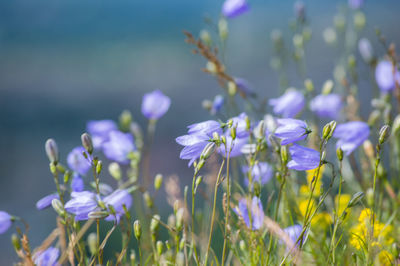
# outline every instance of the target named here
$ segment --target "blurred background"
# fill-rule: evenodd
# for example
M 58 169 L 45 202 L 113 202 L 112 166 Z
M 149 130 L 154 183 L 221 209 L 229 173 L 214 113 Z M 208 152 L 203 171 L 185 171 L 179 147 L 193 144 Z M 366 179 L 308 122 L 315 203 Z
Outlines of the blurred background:
M 104 1 L 100 0 L 32 0 L 0 1 L 0 209 L 24 218 L 32 226 L 29 235 L 33 246 L 39 245 L 55 226 L 55 213 L 51 208 L 40 212 L 35 209 L 35 202 L 55 189 L 48 168 L 48 160 L 44 151 L 44 144 L 47 138 L 53 137 L 59 145 L 61 159 L 64 163 L 67 155 L 73 147 L 80 145 L 80 135 L 85 131 L 86 121 L 94 119 L 117 119 L 122 110 L 127 109 L 131 111 L 135 120 L 145 127 L 146 121 L 139 111 L 143 94 L 156 89 L 161 90 L 172 99 L 171 110 L 158 122 L 152 156 L 152 174 L 161 173 L 165 175 L 178 174 L 183 185 L 191 181 L 192 170 L 187 168 L 187 162 L 179 159 L 180 148 L 175 142 L 176 137 L 185 134 L 188 124 L 212 118 L 201 106 L 202 99 L 211 99 L 222 91 L 213 78 L 200 70 L 206 63 L 200 56 L 191 54 L 192 48 L 184 42 L 183 30 L 188 30 L 197 36 L 202 28 L 212 30 L 203 18 L 208 17 L 217 23 L 223 1 L 217 0 L 188 1 L 184 0 L 153 1 L 131 0 Z M 255 0 L 250 2 L 252 11 L 229 21 L 229 34 L 226 54 L 228 73 L 248 79 L 261 97 L 275 97 L 279 94 L 277 73 L 270 68 L 272 45 L 269 34 L 277 27 L 285 34 L 289 32 L 288 25 L 289 19 L 294 17 L 293 7 L 294 1 Z M 332 77 L 336 52 L 325 44 L 321 33 L 325 28 L 332 25 L 333 17 L 340 6 L 347 6 L 347 1 L 328 1 L 304 0 L 313 36 L 306 49 L 307 69 L 318 90 L 324 81 Z M 400 42 L 398 9 L 400 2 L 393 0 L 367 1 L 363 9 L 367 17 L 367 25 L 360 35 L 368 37 L 376 48 L 376 54 L 382 54 L 383 48 L 379 46 L 375 32 L 375 26 L 379 27 L 389 41 Z M 0 265 L 8 265 L 17 259 L 10 242 L 12 229 L 0 237 Z M 289 74 L 289 85 L 301 87 L 303 80 Z M 360 78 L 368 78 L 369 72 Z M 367 102 L 362 108 L 369 108 Z

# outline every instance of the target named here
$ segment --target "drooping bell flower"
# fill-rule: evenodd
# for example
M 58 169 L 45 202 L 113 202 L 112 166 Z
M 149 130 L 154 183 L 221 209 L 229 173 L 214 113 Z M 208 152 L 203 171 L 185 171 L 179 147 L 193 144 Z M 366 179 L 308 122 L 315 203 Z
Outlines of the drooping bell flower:
M 11 215 L 4 211 L 0 211 L 0 234 L 2 234 L 6 232 L 11 226 L 12 224 L 12 220 L 13 220 Z
M 312 99 L 310 103 L 310 108 L 315 114 L 321 118 L 324 118 L 337 119 L 340 113 L 340 111 L 342 107 L 342 101 L 340 95 L 331 93 L 332 94 L 321 94 Z
M 171 102 L 169 97 L 165 95 L 159 90 L 158 90 L 153 91 L 153 92 L 145 94 L 143 97 L 141 109 L 143 115 L 147 118 L 151 120 L 157 120 L 165 114 L 168 110 Z
M 340 147 L 347 156 L 349 155 L 359 146 L 366 140 L 368 139 L 370 133 L 370 129 L 367 123 L 360 121 L 353 121 L 337 125 L 332 137 L 338 138 L 337 147 L 338 148 Z
M 222 7 L 222 13 L 225 17 L 232 18 L 240 15 L 244 13 L 249 10 L 249 6 L 246 0 L 225 0 Z
M 256 95 L 254 89 L 250 83 L 246 80 L 242 78 L 236 77 L 235 76 L 234 81 L 240 94 L 245 97 L 249 96 L 253 97 Z
M 132 135 L 129 133 L 124 133 L 120 131 L 113 131 L 109 133 L 109 140 L 103 144 L 103 152 L 106 157 L 111 160 L 118 162 L 122 164 L 126 164 L 129 162 L 128 155 L 135 150 L 134 140 Z
M 258 162 L 252 167 L 251 174 L 253 182 L 257 182 L 261 185 L 265 185 L 266 184 L 271 180 L 273 173 L 273 168 L 266 162 Z M 248 186 L 249 184 L 249 180 L 247 176 L 247 173 L 249 172 L 250 168 L 249 166 L 244 166 L 242 167 L 242 171 L 246 176 L 244 180 L 245 185 Z
M 289 152 L 291 156 L 291 161 L 288 162 L 287 165 L 288 168 L 300 171 L 306 170 L 310 170 L 314 169 L 318 167 L 320 162 L 320 153 L 316 150 L 305 147 L 295 144 L 289 148 Z
M 36 203 L 36 207 L 38 210 L 42 210 L 46 208 L 50 207 L 53 199 L 59 199 L 59 195 L 57 193 L 53 193 L 53 194 L 48 195 L 42 198 Z
M 382 92 L 388 92 L 392 91 L 395 87 L 396 86 L 396 82 L 400 83 L 400 72 L 396 69 L 394 72 L 393 65 L 390 61 L 383 60 L 385 61 L 380 61 L 375 70 L 375 78 L 377 83 L 379 87 Z
M 307 136 L 311 131 L 308 127 L 308 126 L 305 121 L 295 119 L 287 118 L 285 119 L 277 119 L 278 126 L 274 134 L 277 137 L 281 139 L 281 145 L 285 145 L 299 141 L 305 139 Z
M 54 247 L 50 247 L 43 251 L 39 251 L 34 254 L 33 257 L 35 265 L 42 266 L 54 266 L 59 265 L 57 262 L 59 255 L 59 249 L 58 249 Z
M 91 135 L 94 148 L 96 149 L 100 149 L 101 148 L 103 143 L 108 140 L 108 137 L 110 132 L 118 129 L 117 125 L 114 121 L 110 120 L 92 120 L 87 123 L 87 132 Z
M 264 215 L 263 206 L 262 207 L 261 201 L 258 197 L 254 196 L 250 204 L 246 198 L 243 198 L 239 200 L 238 206 L 233 209 L 236 214 L 244 221 L 247 227 L 253 230 L 257 230 L 261 228 L 263 224 L 264 219 Z M 252 223 L 250 225 L 250 220 L 249 213 L 251 216 L 251 221 Z
M 71 195 L 71 199 L 67 202 L 66 203 L 64 207 L 67 212 L 75 215 L 75 219 L 76 221 L 85 220 L 89 219 L 88 214 L 93 211 L 95 211 L 98 206 L 97 199 L 98 201 L 98 199 L 97 195 L 92 192 L 87 191 L 83 191 L 81 192 L 72 192 Z
M 75 148 L 68 154 L 67 159 L 68 166 L 75 172 L 81 175 L 85 175 L 91 167 L 91 164 L 88 159 L 84 157 L 83 152 L 85 152 L 84 148 L 80 146 Z
M 293 118 L 304 108 L 305 102 L 304 96 L 301 92 L 294 90 L 288 90 L 286 93 L 281 96 L 277 98 L 271 99 L 269 100 L 269 104 L 273 107 L 273 111 L 276 115 L 280 115 L 285 118 Z

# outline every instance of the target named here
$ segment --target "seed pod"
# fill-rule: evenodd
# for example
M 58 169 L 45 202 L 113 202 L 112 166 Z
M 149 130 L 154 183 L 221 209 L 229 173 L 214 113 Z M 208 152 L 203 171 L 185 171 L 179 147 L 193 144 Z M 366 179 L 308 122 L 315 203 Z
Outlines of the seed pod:
M 181 208 L 177 211 L 176 216 L 176 227 L 179 232 L 183 227 L 184 219 L 184 210 L 185 209 Z
M 49 160 L 52 163 L 57 164 L 57 163 L 59 159 L 59 154 L 57 145 L 54 139 L 48 139 L 45 144 L 45 150 Z
M 91 136 L 87 133 L 83 133 L 81 136 L 81 139 L 82 145 L 85 149 L 90 155 L 93 153 L 93 144 Z
M 148 191 L 147 191 L 143 193 L 143 197 L 146 204 L 148 208 L 152 208 L 153 206 L 153 201 Z
M 136 220 L 134 223 L 133 227 L 134 231 L 134 234 L 137 240 L 140 241 L 141 236 L 142 232 L 141 224 L 139 220 Z
M 102 168 L 103 164 L 102 166 L 102 162 L 103 161 L 99 160 L 96 166 L 96 172 L 98 176 L 101 172 Z
M 338 148 L 337 148 L 336 152 L 338 160 L 341 161 L 343 160 L 343 151 L 340 147 Z
M 205 147 L 202 152 L 200 156 L 200 159 L 203 160 L 207 160 L 215 150 L 215 143 L 213 142 L 209 142 Z

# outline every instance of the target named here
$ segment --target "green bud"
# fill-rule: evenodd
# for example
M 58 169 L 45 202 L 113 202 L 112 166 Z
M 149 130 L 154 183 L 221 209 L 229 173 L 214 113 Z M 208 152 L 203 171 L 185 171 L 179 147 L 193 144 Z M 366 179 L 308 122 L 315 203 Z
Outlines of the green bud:
M 235 140 L 236 138 L 236 127 L 233 127 L 230 129 L 232 140 Z
M 69 182 L 71 175 L 72 175 L 70 171 L 65 171 L 64 176 L 64 184 L 67 184 Z
M 281 153 L 281 159 L 284 164 L 286 164 L 288 160 L 288 150 L 286 144 L 285 146 L 281 146 L 281 150 L 280 155 Z
M 314 91 L 314 87 L 313 83 L 311 79 L 307 79 L 304 81 L 304 85 L 307 91 L 307 92 L 311 92 Z
M 349 202 L 348 204 L 348 208 L 352 208 L 353 207 L 361 201 L 365 194 L 362 192 L 358 192 L 354 194 L 352 198 Z
M 223 39 L 223 41 L 227 39 L 228 35 L 228 24 L 226 19 L 222 18 L 219 21 L 218 25 L 219 35 L 221 39 L 222 41 Z
M 242 251 L 245 251 L 247 246 L 244 240 L 240 240 L 239 245 L 239 246 Z
M 246 130 L 249 131 L 251 127 L 251 122 L 249 117 L 247 115 L 245 118 L 246 126 Z
M 343 160 L 343 151 L 340 147 L 338 148 L 337 148 L 336 152 L 338 160 L 341 161 Z
M 311 28 L 307 27 L 305 27 L 302 32 L 302 35 L 305 42 L 309 41 L 310 40 L 312 35 L 312 31 Z
M 183 237 L 180 241 L 179 245 L 179 249 L 182 250 L 183 250 L 183 249 L 185 246 L 185 240 Z
M 167 239 L 165 242 L 165 245 L 169 251 L 171 249 L 171 245 L 169 241 Z
M 155 214 L 151 220 L 150 227 L 150 229 L 151 233 L 154 234 L 158 231 L 159 227 L 160 216 L 156 214 L 156 216 Z
M 349 55 L 348 59 L 348 63 L 349 67 L 350 68 L 354 69 L 356 66 L 356 59 L 354 55 Z
M 257 125 L 254 130 L 253 133 L 254 131 L 254 136 L 259 140 L 261 140 L 265 138 L 265 121 L 263 120 L 261 120 Z
M 339 14 L 334 17 L 334 24 L 337 30 L 338 29 L 339 31 L 343 31 L 345 28 L 346 21 L 345 17 L 341 14 Z
M 303 48 L 303 36 L 299 34 L 295 34 L 293 37 L 293 45 L 297 48 Z
M 231 81 L 230 80 L 227 84 L 228 89 L 228 93 L 230 96 L 234 96 L 237 92 L 237 86 L 235 82 Z
M 360 30 L 364 28 L 366 23 L 366 18 L 363 12 L 359 11 L 357 11 L 354 15 L 354 23 L 356 27 L 356 28 Z
M 214 142 L 219 143 L 220 141 L 220 137 L 218 133 L 217 132 L 213 132 L 213 141 L 216 141 Z
M 176 212 L 176 227 L 179 232 L 183 227 L 184 221 L 184 210 L 185 209 L 181 208 Z
M 157 174 L 155 177 L 154 182 L 154 186 L 156 190 L 159 190 L 161 188 L 163 180 L 163 175 L 161 174 Z
M 226 144 L 226 137 L 225 136 L 221 136 L 221 142 L 224 144 Z
M 215 150 L 215 146 L 216 146 L 214 142 L 209 142 L 205 147 L 202 152 L 200 156 L 200 160 L 207 160 L 212 154 Z
M 374 189 L 370 188 L 366 191 L 366 198 L 368 206 L 373 206 L 374 196 L 373 190 Z
M 59 154 L 57 145 L 54 139 L 48 139 L 45 144 L 45 150 L 49 160 L 52 163 L 57 164 L 57 163 L 59 159 Z
M 254 182 L 253 184 L 254 190 L 254 194 L 258 197 L 260 197 L 261 191 L 261 186 L 259 182 Z
M 323 32 L 323 36 L 324 40 L 327 44 L 331 45 L 335 43 L 337 39 L 337 35 L 334 29 L 329 27 L 330 28 L 326 28 Z
M 12 244 L 15 250 L 17 251 L 21 250 L 21 245 L 19 237 L 15 234 L 12 234 L 11 239 Z
M 90 252 L 92 256 L 95 254 L 96 254 L 97 248 L 97 237 L 96 233 L 93 232 L 89 234 L 87 238 L 87 242 L 89 249 Z
M 134 234 L 137 240 L 140 241 L 141 236 L 142 232 L 141 224 L 139 220 L 136 220 L 134 223 L 133 227 L 134 231 Z
M 89 213 L 88 216 L 91 219 L 103 219 L 109 216 L 109 212 L 105 211 L 93 211 Z
M 157 252 L 159 256 L 163 253 L 163 242 L 161 241 L 157 241 L 156 246 Z
M 379 136 L 379 143 L 381 146 L 384 142 L 388 141 L 387 140 L 390 136 L 390 127 L 389 125 L 385 125 L 380 129 Z
M 326 124 L 323 129 L 322 135 L 323 139 L 328 140 L 330 135 L 331 135 L 332 127 L 332 122 L 331 122 L 327 124 Z
M 197 188 L 201 183 L 203 178 L 204 177 L 201 176 L 197 177 L 197 178 L 195 182 L 195 194 L 197 192 Z
M 120 114 L 119 119 L 119 124 L 122 131 L 127 132 L 130 130 L 130 126 L 132 122 L 132 115 L 130 111 L 129 110 L 125 110 Z
M 122 177 L 122 174 L 121 169 L 119 164 L 115 162 L 109 163 L 108 170 L 110 174 L 115 180 L 120 181 Z
M 51 203 L 53 208 L 60 216 L 64 216 L 65 215 L 65 211 L 63 205 L 59 199 L 53 199 Z
M 380 117 L 381 113 L 379 110 L 373 110 L 370 114 L 368 120 L 368 125 L 372 126 L 377 122 Z
M 329 94 L 331 93 L 334 86 L 334 84 L 332 80 L 327 80 L 323 85 L 322 90 L 322 94 Z
M 148 191 L 147 191 L 143 193 L 143 198 L 148 208 L 152 208 L 153 206 L 153 201 Z
M 101 173 L 102 167 L 102 162 L 103 161 L 99 160 L 96 166 L 96 173 L 99 175 Z
M 177 198 L 177 201 L 176 199 L 173 205 L 174 213 L 175 214 L 176 214 L 180 207 L 180 202 Z
M 400 115 L 397 115 L 394 120 L 392 126 L 392 134 L 397 134 L 400 130 Z
M 92 154 L 93 152 L 93 145 L 91 136 L 87 133 L 83 133 L 81 136 L 81 139 L 82 145 L 89 154 Z
M 203 30 L 200 31 L 200 38 L 207 46 L 211 46 L 212 42 L 211 36 L 209 32 L 208 31 L 203 29 Z

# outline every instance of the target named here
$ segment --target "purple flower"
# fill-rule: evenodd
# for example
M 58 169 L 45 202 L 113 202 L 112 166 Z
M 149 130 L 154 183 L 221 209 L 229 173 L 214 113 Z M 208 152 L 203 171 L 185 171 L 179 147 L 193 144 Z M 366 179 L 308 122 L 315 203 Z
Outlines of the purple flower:
M 88 218 L 88 214 L 96 209 L 98 205 L 97 202 L 97 195 L 91 192 L 87 191 L 83 191 L 81 192 L 72 192 L 71 195 L 71 199 L 67 202 L 66 203 L 64 207 L 67 212 L 75 215 L 75 220 L 78 221 L 83 220 L 87 220 Z
M 370 129 L 367 123 L 360 121 L 352 121 L 343 124 L 337 125 L 337 126 L 332 136 L 339 139 L 336 145 L 339 149 L 339 147 L 344 151 L 347 156 L 349 155 L 359 146 L 366 140 L 368 139 L 370 133 Z
M 225 0 L 225 1 L 222 7 L 222 14 L 227 17 L 230 18 L 232 18 L 240 15 L 244 13 L 249 10 L 249 5 L 248 5 L 246 0 Z
M 153 92 L 145 94 L 143 97 L 141 110 L 143 115 L 147 118 L 151 120 L 156 120 L 163 116 L 168 110 L 170 106 L 170 98 L 166 96 L 159 90 L 158 90 L 153 91 Z
M 216 95 L 212 104 L 211 110 L 211 114 L 214 115 L 218 113 L 220 111 L 223 106 L 224 102 L 224 97 L 221 95 Z
M 184 146 L 180 154 L 180 159 L 186 159 L 190 160 L 188 166 L 190 167 L 195 160 L 200 157 L 203 150 L 208 143 L 211 138 L 213 133 L 216 132 L 221 135 L 222 133 L 221 125 L 217 121 L 209 120 L 204 122 L 193 124 L 188 127 L 188 135 L 184 135 L 176 138 L 176 142 L 180 145 Z
M 0 211 L 0 234 L 2 234 L 6 232 L 9 229 L 12 224 L 12 216 L 6 212 L 2 211 Z
M 393 64 L 391 62 L 384 60 L 386 61 L 381 61 L 377 66 L 375 72 L 375 78 L 377 83 L 379 87 L 382 92 L 387 92 L 391 91 L 395 88 L 396 84 L 396 80 L 399 84 L 400 82 L 400 72 L 396 70 L 397 71 L 394 71 Z
M 298 19 L 302 21 L 305 19 L 305 6 L 303 2 L 301 1 L 296 1 L 294 5 L 294 11 L 295 15 L 297 18 Z
M 255 93 L 253 88 L 250 83 L 246 80 L 242 78 L 234 78 L 235 84 L 236 82 L 237 89 L 238 89 L 240 94 L 245 97 L 248 96 L 255 96 Z
M 273 112 L 276 114 L 286 118 L 294 118 L 303 108 L 305 104 L 305 100 L 303 94 L 295 90 L 290 90 L 285 93 L 285 94 L 278 98 L 272 99 L 269 100 L 269 104 L 274 107 L 273 108 Z
M 295 224 L 297 225 L 290 226 L 282 230 L 288 235 L 295 245 L 299 245 L 298 244 L 300 241 L 296 243 L 297 239 L 299 238 L 302 232 L 302 228 L 303 229 L 301 225 Z
M 120 217 L 125 214 L 123 206 L 125 206 L 128 210 L 131 206 L 132 202 L 132 196 L 127 192 L 129 191 L 125 190 L 117 189 L 112 193 L 104 198 L 103 200 L 106 206 L 112 205 L 111 206 L 115 209 L 116 213 L 115 217 L 111 216 L 111 215 L 106 218 L 107 221 L 111 221 L 115 219 L 116 218 L 117 221 L 119 221 Z
M 82 192 L 84 189 L 84 183 L 82 178 L 81 178 L 79 174 L 75 174 L 71 182 L 71 187 L 72 191 L 77 192 Z
M 57 260 L 59 256 L 59 249 L 53 247 L 49 247 L 49 248 L 43 251 L 37 251 L 33 257 L 35 265 L 42 266 L 52 266 L 59 265 L 57 262 Z
M 268 163 L 264 162 L 257 162 L 253 167 L 251 173 L 253 181 L 253 182 L 257 182 L 261 184 L 262 185 L 264 185 L 269 182 L 273 174 L 273 169 Z M 242 168 L 242 172 L 246 174 L 246 178 L 244 180 L 245 185 L 247 186 L 249 185 L 249 181 L 247 177 L 247 174 L 251 167 L 247 166 L 243 166 Z
M 229 135 L 225 135 L 226 139 L 226 143 L 227 151 L 230 152 L 229 157 L 231 158 L 236 157 L 242 155 L 241 149 L 247 144 L 248 140 L 247 138 L 237 138 L 233 141 L 232 142 L 232 137 Z M 220 154 L 225 157 L 226 155 L 225 145 L 223 144 L 222 143 L 218 149 L 219 154 Z
M 251 202 L 251 206 L 248 206 L 248 200 L 245 198 L 240 199 L 239 202 L 238 206 L 233 209 L 236 214 L 243 219 L 247 227 L 253 230 L 257 230 L 261 228 L 263 224 L 264 216 L 263 207 L 261 203 L 261 201 L 258 197 L 254 196 Z M 249 214 L 250 212 L 251 216 L 252 225 L 250 227 L 250 221 Z
M 292 169 L 300 171 L 307 170 L 311 170 L 316 168 L 319 166 L 320 158 L 320 154 L 318 151 L 295 144 L 289 148 L 289 150 L 292 160 L 288 162 L 287 167 L 290 169 Z
M 348 4 L 350 8 L 354 9 L 358 9 L 361 8 L 362 4 L 363 6 L 364 0 L 348 0 Z
M 307 136 L 311 131 L 305 122 L 301 120 L 300 120 L 288 118 L 284 119 L 278 119 L 277 122 L 278 122 L 278 126 L 274 134 L 277 137 L 281 139 L 281 145 L 285 145 L 299 141 L 305 139 Z
M 88 159 L 84 157 L 83 153 L 86 150 L 82 147 L 76 147 L 68 154 L 67 161 L 69 167 L 74 171 L 84 176 L 91 167 L 91 164 Z
M 89 121 L 87 124 L 87 130 L 90 135 L 91 135 L 94 148 L 99 149 L 106 140 L 107 142 L 109 133 L 110 132 L 118 129 L 117 125 L 114 121 L 110 120 L 98 120 L 96 121 L 92 120 L 94 121 Z
M 362 58 L 363 58 L 364 61 L 368 63 L 371 62 L 374 56 L 373 48 L 370 42 L 367 38 L 361 38 L 358 43 L 358 48 Z
M 38 210 L 42 210 L 51 206 L 52 200 L 55 199 L 59 199 L 59 195 L 57 193 L 53 193 L 53 194 L 48 195 L 44 197 L 38 201 L 37 200 L 36 207 Z
M 109 140 L 103 144 L 103 152 L 105 156 L 109 159 L 123 164 L 127 164 L 129 162 L 128 157 L 129 153 L 135 150 L 134 141 L 133 136 L 128 133 L 124 133 L 120 131 L 113 131 L 109 133 Z
M 321 94 L 312 99 L 310 103 L 310 109 L 321 118 L 326 118 L 337 119 L 338 116 L 342 107 L 342 101 L 340 95 L 331 93 L 333 94 Z

